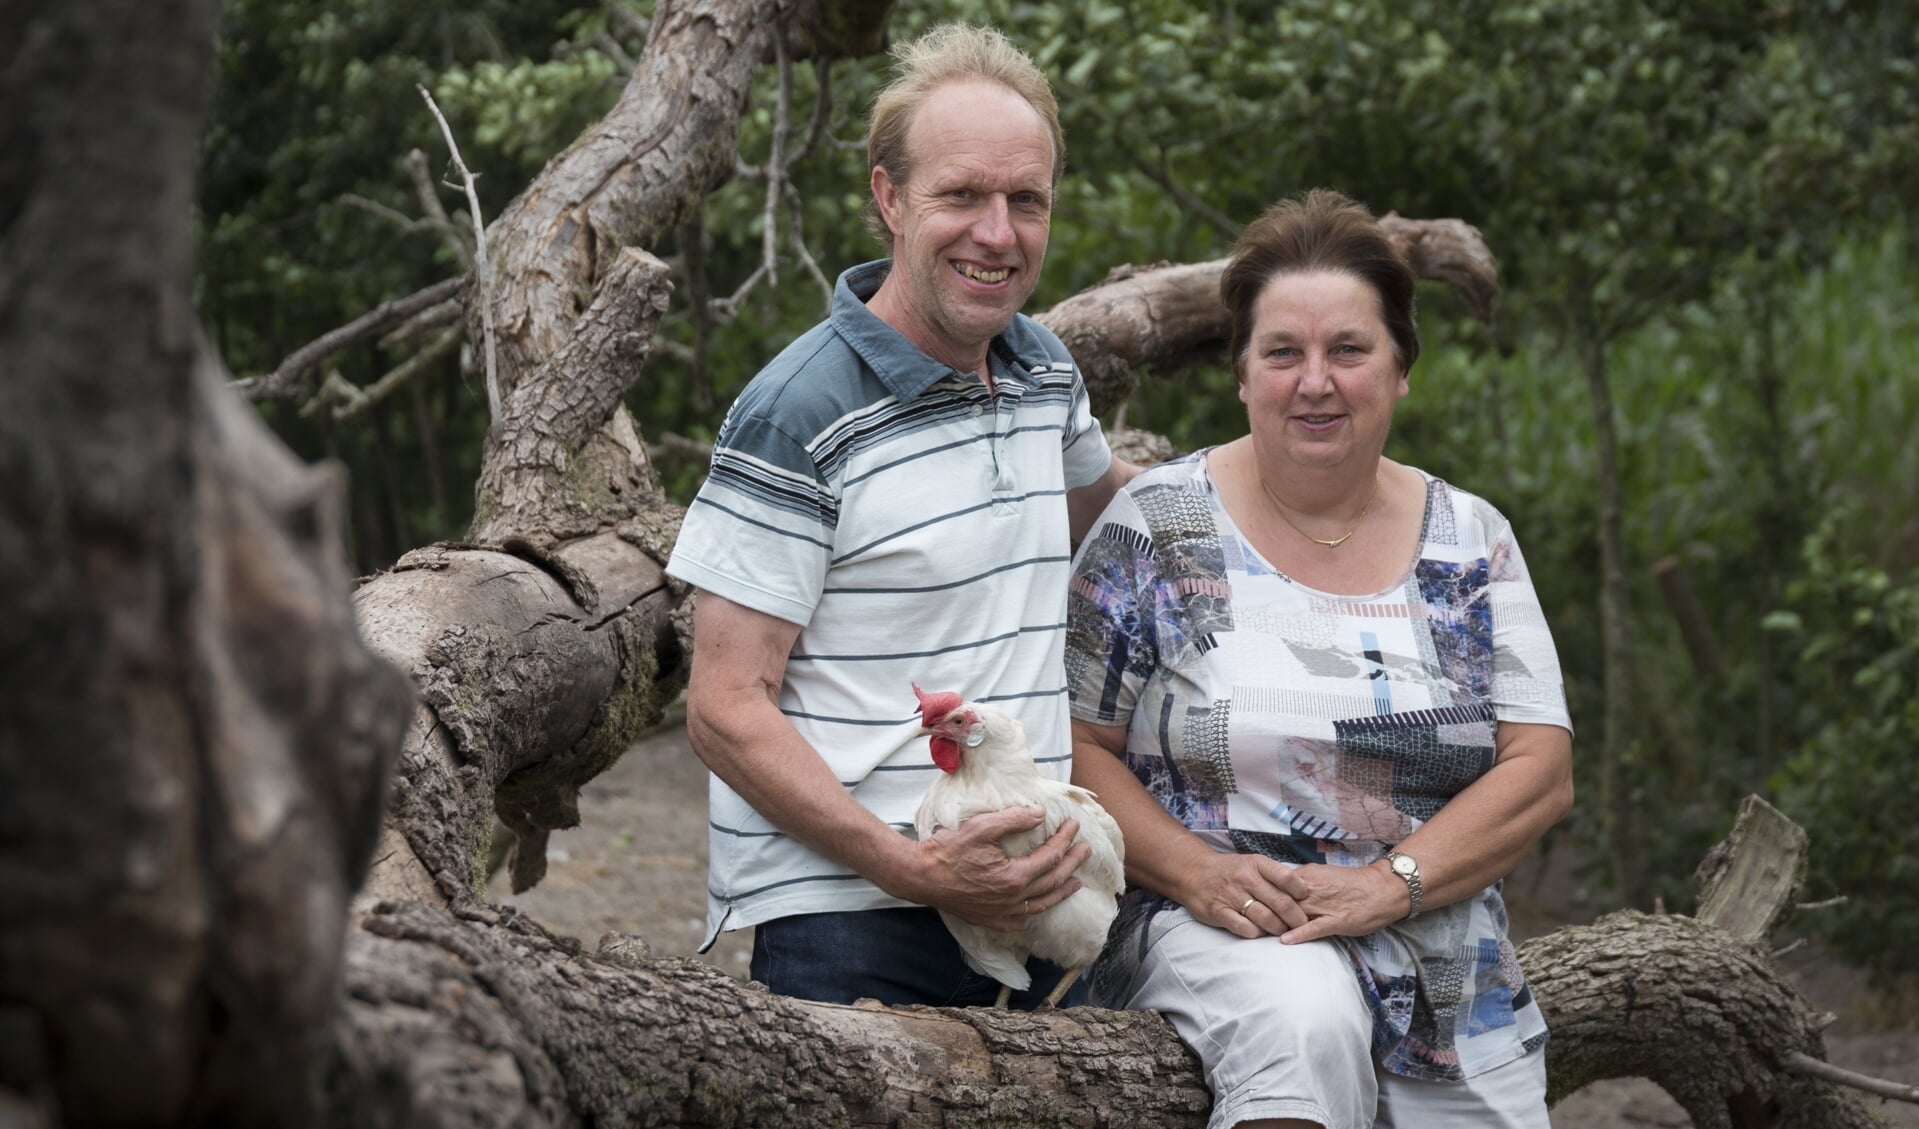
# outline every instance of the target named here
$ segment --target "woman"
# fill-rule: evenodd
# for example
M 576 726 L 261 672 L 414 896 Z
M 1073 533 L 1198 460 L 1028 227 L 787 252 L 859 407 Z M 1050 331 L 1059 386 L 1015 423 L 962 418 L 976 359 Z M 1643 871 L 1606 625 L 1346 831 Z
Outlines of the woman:
M 1315 191 L 1273 208 L 1243 235 L 1220 286 L 1233 320 L 1231 356 L 1251 431 L 1243 438 L 1144 472 L 1111 504 L 1078 555 L 1069 603 L 1068 680 L 1075 720 L 1074 782 L 1094 790 L 1125 832 L 1130 889 L 1092 985 L 1097 1004 L 1161 1010 L 1202 1059 L 1215 1097 L 1212 1126 L 1546 1127 L 1543 1020 L 1514 957 L 1497 883 L 1571 804 L 1570 729 L 1555 651 L 1508 523 L 1486 502 L 1381 454 L 1418 350 L 1411 275 L 1367 210 L 1334 192 Z

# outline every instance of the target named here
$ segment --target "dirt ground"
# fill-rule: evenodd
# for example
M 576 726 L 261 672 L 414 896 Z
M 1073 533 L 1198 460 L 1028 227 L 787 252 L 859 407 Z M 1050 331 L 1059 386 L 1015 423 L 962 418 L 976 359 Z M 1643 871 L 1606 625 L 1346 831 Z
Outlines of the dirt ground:
M 696 953 L 705 925 L 706 774 L 675 723 L 641 741 L 581 795 L 582 827 L 552 836 L 547 878 L 533 890 L 513 897 L 500 877 L 489 892 L 494 901 L 515 905 L 557 932 L 578 937 L 590 950 L 604 931 L 638 933 L 661 955 L 695 955 L 732 974 L 745 976 L 751 947 L 750 929 L 723 935 L 707 954 Z M 1809 947 L 1785 955 L 1781 960 L 1810 1001 L 1841 1016 L 1826 1036 L 1833 1063 L 1856 1071 L 1909 1084 L 1919 1084 L 1919 1027 L 1874 1025 L 1868 1019 L 1879 1012 L 1859 975 Z M 1684 1129 L 1692 1122 L 1664 1092 L 1642 1079 L 1599 1083 L 1567 1098 L 1552 1112 L 1553 1129 Z M 1509 884 L 1515 932 L 1520 938 L 1558 925 L 1586 921 L 1611 907 L 1586 905 L 1559 876 L 1522 869 Z M 1919 1106 L 1873 1098 L 1868 1100 L 1893 1129 L 1919 1129 Z

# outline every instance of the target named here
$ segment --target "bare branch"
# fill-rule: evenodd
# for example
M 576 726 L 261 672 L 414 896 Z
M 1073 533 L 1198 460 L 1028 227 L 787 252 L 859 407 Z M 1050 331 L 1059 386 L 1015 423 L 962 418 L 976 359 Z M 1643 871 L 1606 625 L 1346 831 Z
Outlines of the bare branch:
M 401 229 L 402 233 L 411 233 L 429 226 L 431 221 L 407 215 L 383 203 L 352 193 L 345 193 L 337 198 L 341 203 L 361 209 L 389 222 Z
M 464 163 L 449 125 L 430 94 L 423 85 L 415 85 L 436 119 L 449 146 L 452 163 L 462 178 L 475 234 L 475 257 L 484 333 L 484 354 L 490 425 L 497 426 L 501 419 L 502 408 L 498 377 L 491 295 L 491 275 L 487 257 L 485 229 L 472 173 Z
M 768 273 L 767 262 L 763 262 L 742 282 L 729 297 L 713 299 L 709 304 L 709 308 L 716 317 L 723 321 L 731 321 L 736 315 L 739 307 L 751 292 Z
M 787 51 L 784 32 L 776 29 L 773 38 L 778 74 L 778 92 L 771 148 L 766 165 L 767 187 L 763 216 L 762 246 L 763 260 L 769 282 L 778 286 L 777 243 L 778 207 L 787 164 L 785 155 L 789 131 L 792 94 L 792 65 Z
M 653 343 L 655 351 L 683 364 L 691 365 L 695 363 L 696 353 L 692 347 L 681 342 L 657 336 Z
M 379 346 L 388 352 L 397 353 L 411 350 L 418 340 L 432 330 L 462 317 L 464 306 L 456 297 L 439 303 L 419 312 L 380 338 Z
M 337 369 L 329 369 L 319 388 L 311 399 L 301 406 L 298 413 L 303 418 L 310 418 L 326 408 L 330 403 L 349 402 L 362 396 L 361 391 L 341 375 Z
M 1229 238 L 1236 239 L 1243 230 L 1243 225 L 1236 222 L 1174 179 L 1164 166 L 1163 160 L 1158 164 L 1149 161 L 1141 154 L 1120 142 L 1121 131 L 1115 129 L 1112 134 L 1116 141 L 1125 148 L 1129 157 L 1139 171 L 1173 197 L 1183 208 L 1214 227 Z
M 333 408 L 332 415 L 335 422 L 348 422 L 385 399 L 394 391 L 431 367 L 433 363 L 456 349 L 464 334 L 463 326 L 454 325 L 434 338 L 419 352 L 408 358 L 363 391 L 356 389 L 354 398 Z
M 630 75 L 637 67 L 637 62 L 618 42 L 611 34 L 602 30 L 592 38 L 591 43 L 609 57 L 620 70 Z
M 438 197 L 436 188 L 428 170 L 427 158 L 421 150 L 413 149 L 402 159 L 401 164 L 411 179 L 423 211 L 464 269 L 470 272 L 474 266 L 472 249 L 458 226 L 449 217 Z
M 1818 901 L 1797 903 L 1794 907 L 1796 911 L 1812 911 L 1833 908 L 1846 904 L 1849 900 L 1849 895 L 1839 895 L 1834 897 Z
M 649 22 L 643 21 L 631 7 L 620 0 L 608 0 L 604 6 L 607 12 L 631 33 L 640 37 L 643 43 L 651 40 L 653 30 Z M 657 9 L 665 5 L 656 5 L 655 22 L 657 22 Z
M 235 387 L 250 400 L 287 399 L 298 395 L 300 382 L 308 371 L 325 359 L 355 344 L 376 336 L 390 327 L 455 296 L 465 281 L 465 275 L 442 281 L 406 297 L 385 303 L 350 323 L 327 333 L 295 351 L 269 374 L 245 378 L 235 382 Z
M 831 73 L 832 59 L 815 59 L 813 65 L 816 78 L 816 96 L 814 114 L 804 143 L 785 160 L 784 167 L 789 169 L 810 155 L 826 131 L 831 113 L 832 105 Z
M 695 207 L 680 229 L 679 238 L 683 268 L 681 275 L 685 280 L 693 332 L 693 344 L 684 360 L 691 367 L 697 407 L 703 412 L 710 412 L 716 407 L 708 361 L 714 313 L 711 307 L 711 288 L 706 269 L 706 237 L 703 211 Z
M 659 461 L 709 462 L 713 454 L 712 444 L 693 439 L 670 431 L 660 432 L 656 441 L 648 445 L 649 456 Z
M 1784 1067 L 1786 1071 L 1835 1083 L 1893 1100 L 1919 1103 L 1919 1086 L 1901 1083 L 1869 1076 L 1837 1067 L 1800 1052 L 1792 1052 L 1785 1057 Z
M 802 201 L 795 187 L 789 179 L 783 186 L 791 215 L 789 230 L 789 240 L 799 261 L 823 292 L 826 309 L 826 313 L 830 314 L 834 291 L 833 284 L 822 271 L 803 238 L 802 221 Z
M 1478 229 L 1459 219 L 1409 220 L 1389 211 L 1379 222 L 1420 279 L 1446 282 L 1463 296 L 1481 323 L 1491 325 L 1498 284 L 1497 264 Z

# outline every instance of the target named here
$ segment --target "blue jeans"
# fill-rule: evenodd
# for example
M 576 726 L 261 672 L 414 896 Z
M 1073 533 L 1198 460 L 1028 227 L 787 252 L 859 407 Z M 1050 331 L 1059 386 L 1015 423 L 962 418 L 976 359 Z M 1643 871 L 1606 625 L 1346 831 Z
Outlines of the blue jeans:
M 872 998 L 888 1005 L 914 1004 L 949 1007 L 991 1006 L 999 995 L 1000 983 L 967 967 L 960 947 L 933 908 L 911 907 L 789 916 L 757 925 L 750 968 L 751 979 L 782 995 L 824 1002 L 849 1004 L 860 998 Z M 1026 966 L 1033 979 L 1029 989 L 1012 993 L 1009 1007 L 1031 1011 L 1054 989 L 1066 971 L 1055 964 L 1034 957 Z M 1083 978 L 1060 1001 L 1061 1008 L 1083 1003 L 1088 989 Z

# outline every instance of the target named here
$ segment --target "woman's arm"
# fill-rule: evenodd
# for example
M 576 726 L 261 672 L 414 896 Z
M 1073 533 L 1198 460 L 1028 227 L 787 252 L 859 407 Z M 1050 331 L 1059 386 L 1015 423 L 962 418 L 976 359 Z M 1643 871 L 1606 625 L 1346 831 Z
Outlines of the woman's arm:
M 1571 809 L 1573 794 L 1570 732 L 1556 725 L 1499 722 L 1496 731 L 1497 758 L 1492 769 L 1453 798 L 1396 848 L 1418 862 L 1422 883 L 1422 911 L 1468 898 L 1509 873 L 1545 832 Z M 1411 899 L 1405 883 L 1382 861 L 1366 867 L 1304 866 L 1294 872 L 1306 891 L 1299 900 L 1311 921 L 1281 936 L 1289 944 L 1334 935 L 1361 936 L 1405 918 Z
M 1248 938 L 1310 924 L 1297 899 L 1306 892 L 1293 868 L 1260 855 L 1224 853 L 1213 849 L 1170 815 L 1123 763 L 1126 729 L 1073 720 L 1073 783 L 1096 793 L 1102 805 L 1121 828 L 1125 846 L 1125 869 L 1128 880 L 1177 901 L 1198 920 Z

